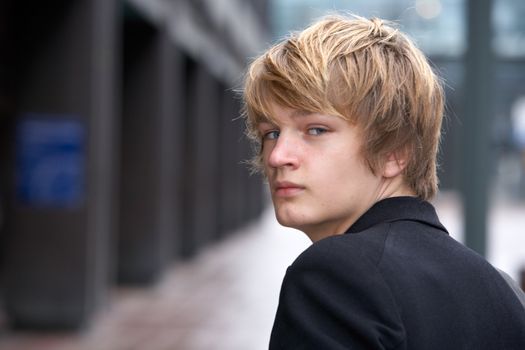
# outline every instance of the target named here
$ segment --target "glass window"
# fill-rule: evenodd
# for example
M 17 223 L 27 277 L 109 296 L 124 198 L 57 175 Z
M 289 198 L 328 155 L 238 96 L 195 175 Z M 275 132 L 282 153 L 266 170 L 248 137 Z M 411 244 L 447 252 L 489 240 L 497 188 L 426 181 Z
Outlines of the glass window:
M 336 12 L 349 12 L 368 17 L 376 16 L 398 22 L 403 30 L 409 34 L 427 54 L 443 56 L 460 56 L 465 50 L 464 0 L 333 0 L 329 1 L 313 0 L 273 0 L 272 4 L 273 12 L 272 18 L 275 37 L 280 38 L 291 30 L 299 30 L 316 18 L 331 11 Z
M 523 19 L 525 16 L 525 1 L 521 0 L 494 0 L 493 17 L 494 35 L 493 46 L 495 53 L 499 56 L 512 58 L 525 56 L 525 22 Z

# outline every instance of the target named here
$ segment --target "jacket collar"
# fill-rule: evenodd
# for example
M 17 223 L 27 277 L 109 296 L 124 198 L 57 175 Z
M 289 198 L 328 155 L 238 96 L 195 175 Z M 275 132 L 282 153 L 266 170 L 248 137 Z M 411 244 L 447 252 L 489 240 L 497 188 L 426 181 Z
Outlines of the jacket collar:
M 448 234 L 446 228 L 440 223 L 434 207 L 428 202 L 415 197 L 410 197 L 393 197 L 384 199 L 377 202 L 354 223 L 347 231 L 347 233 L 355 233 L 360 232 L 380 223 L 392 222 L 402 220 L 417 221 L 434 227 Z

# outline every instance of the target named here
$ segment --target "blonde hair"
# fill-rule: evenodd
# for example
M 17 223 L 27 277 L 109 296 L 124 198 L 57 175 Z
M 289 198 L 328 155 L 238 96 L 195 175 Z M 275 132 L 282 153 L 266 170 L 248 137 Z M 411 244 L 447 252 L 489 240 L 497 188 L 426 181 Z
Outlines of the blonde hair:
M 298 34 L 292 34 L 285 40 L 273 46 L 252 62 L 245 77 L 244 92 L 244 109 L 247 126 L 247 134 L 258 148 L 253 163 L 261 169 L 260 142 L 257 126 L 261 121 L 272 120 L 271 103 L 300 110 L 337 116 L 357 125 L 362 130 L 364 143 L 361 151 L 372 172 L 376 173 L 381 169 L 388 154 L 401 151 L 408 156 L 404 176 L 405 183 L 422 199 L 429 199 L 435 195 L 437 188 L 436 162 L 444 104 L 443 90 L 439 79 L 434 73 L 423 53 L 403 34 L 391 24 L 377 18 L 367 19 L 360 17 L 329 16 L 323 18 Z

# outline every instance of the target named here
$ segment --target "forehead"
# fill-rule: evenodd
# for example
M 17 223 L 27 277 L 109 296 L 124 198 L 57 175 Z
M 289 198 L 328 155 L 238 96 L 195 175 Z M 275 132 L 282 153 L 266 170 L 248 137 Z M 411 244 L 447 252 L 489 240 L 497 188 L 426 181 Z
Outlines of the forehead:
M 264 117 L 269 122 L 277 122 L 284 119 L 295 119 L 303 117 L 314 114 L 314 112 L 307 111 L 302 109 L 298 109 L 290 107 L 286 107 L 275 103 L 270 103 L 268 110 L 268 115 Z
M 278 124 L 285 120 L 291 120 L 302 119 L 310 116 L 317 115 L 323 115 L 323 113 L 320 113 L 303 109 L 285 106 L 278 104 L 274 102 L 270 102 L 267 107 L 265 113 L 257 117 L 257 124 L 264 123 L 269 123 Z

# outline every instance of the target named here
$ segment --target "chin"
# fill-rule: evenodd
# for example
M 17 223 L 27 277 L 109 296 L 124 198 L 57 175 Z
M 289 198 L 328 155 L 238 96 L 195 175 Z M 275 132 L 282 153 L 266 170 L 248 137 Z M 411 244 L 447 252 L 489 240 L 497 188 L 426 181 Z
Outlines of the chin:
M 289 216 L 283 215 L 279 215 L 276 211 L 276 218 L 279 224 L 286 227 L 296 228 L 297 224 L 295 220 L 292 220 Z
M 276 214 L 276 218 L 279 224 L 286 227 L 290 227 L 294 228 L 296 227 L 293 227 L 293 221 L 288 219 L 289 218 L 282 218 L 281 216 L 277 215 Z
M 303 231 L 303 228 L 309 226 L 312 218 L 308 216 L 308 212 L 305 208 L 301 208 L 296 206 L 287 205 L 288 203 L 281 205 L 276 205 L 274 209 L 276 218 L 280 225 L 296 229 Z
M 287 227 L 299 230 L 304 232 L 304 228 L 308 225 L 304 222 L 304 218 L 303 220 L 299 220 L 296 218 L 285 216 L 277 215 L 276 213 L 276 218 L 278 222 L 281 226 Z

